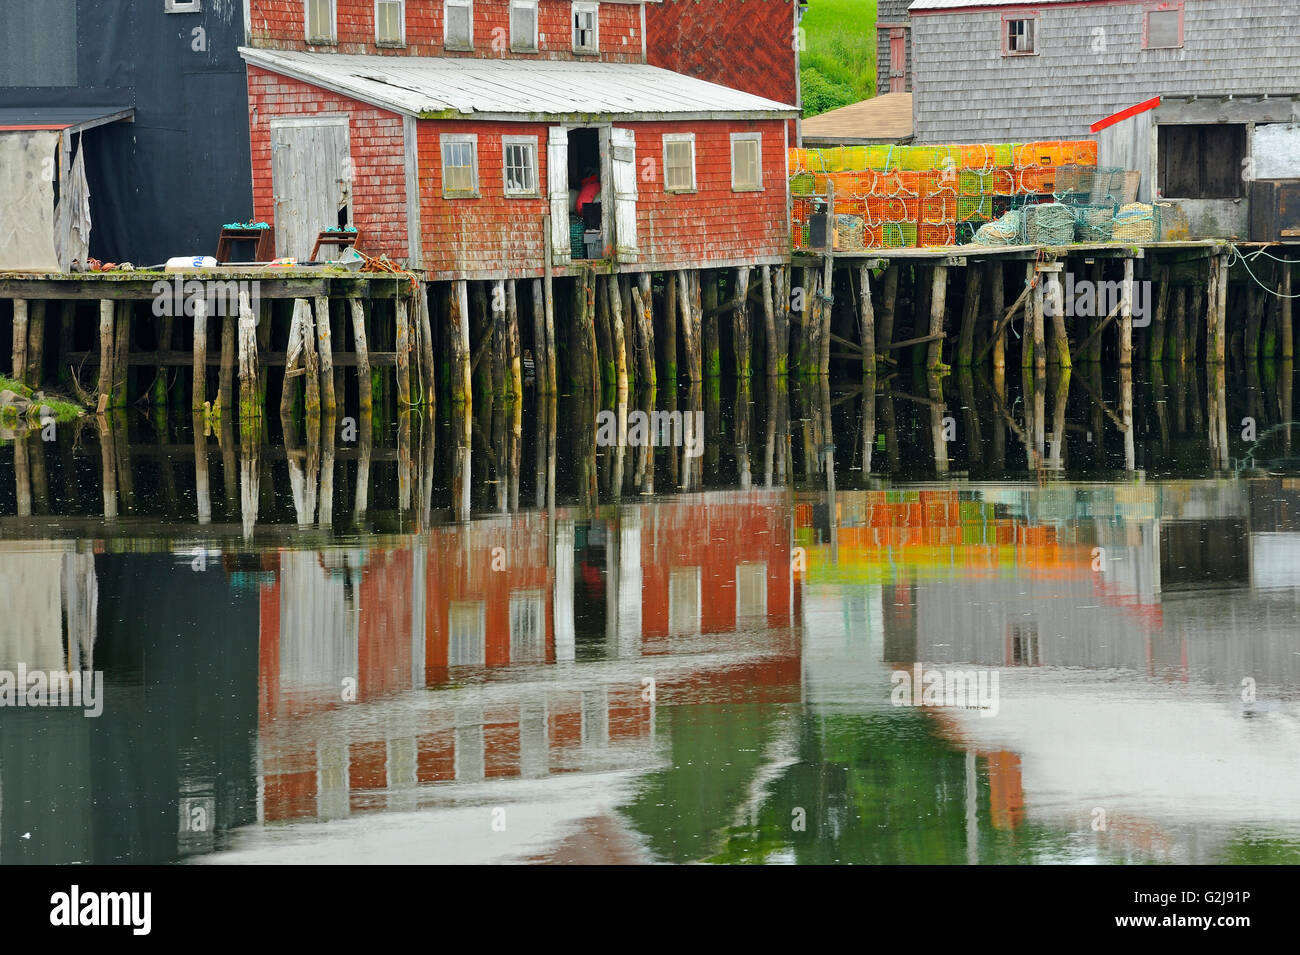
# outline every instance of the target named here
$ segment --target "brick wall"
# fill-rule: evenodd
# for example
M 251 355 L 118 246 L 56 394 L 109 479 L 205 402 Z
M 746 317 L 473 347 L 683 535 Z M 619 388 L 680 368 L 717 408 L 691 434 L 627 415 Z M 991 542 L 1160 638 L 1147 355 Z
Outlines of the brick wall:
M 783 120 L 760 121 L 644 122 L 625 124 L 635 131 L 638 169 L 638 264 L 650 268 L 683 267 L 778 256 L 788 251 Z M 420 121 L 419 130 L 421 206 L 425 267 L 436 272 L 482 273 L 509 270 L 513 275 L 540 274 L 544 267 L 543 217 L 547 214 L 546 124 L 522 123 L 472 123 L 451 121 Z M 440 135 L 446 132 L 477 132 L 480 198 L 442 199 Z M 537 136 L 541 197 L 524 199 L 503 197 L 502 135 Z M 666 194 L 663 184 L 663 134 L 673 132 L 696 133 L 696 193 Z M 731 190 L 730 132 L 762 131 L 763 191 L 736 193 Z
M 250 65 L 248 73 L 254 213 L 258 220 L 274 222 L 274 211 L 270 134 L 270 121 L 277 117 L 300 117 L 318 114 L 346 114 L 349 118 L 349 144 L 355 171 L 353 185 L 353 223 L 364 234 L 361 249 L 371 255 L 385 254 L 404 261 L 408 258 L 403 123 L 401 116 Z
M 406 46 L 402 48 L 378 47 L 375 42 L 375 0 L 337 0 L 337 44 L 308 47 L 305 41 L 305 0 L 252 0 L 252 45 L 265 48 L 292 49 L 359 54 L 374 53 L 395 55 L 484 57 L 505 55 L 527 59 L 594 59 L 573 56 L 569 0 L 539 0 L 538 21 L 539 53 L 516 53 L 509 51 L 509 0 L 473 0 L 473 34 L 475 49 L 472 53 L 444 49 L 443 0 L 406 0 Z M 641 17 L 639 3 L 600 3 L 598 31 L 602 62 L 642 62 Z
M 797 104 L 797 59 L 793 41 L 794 11 L 791 0 L 665 0 L 645 6 L 649 63 L 786 104 Z

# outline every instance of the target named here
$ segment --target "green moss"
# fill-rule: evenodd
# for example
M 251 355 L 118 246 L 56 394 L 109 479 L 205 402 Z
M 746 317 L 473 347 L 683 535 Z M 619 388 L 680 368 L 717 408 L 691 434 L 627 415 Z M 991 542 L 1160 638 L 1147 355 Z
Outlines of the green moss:
M 84 409 L 76 403 L 46 392 L 40 403 L 47 406 L 54 412 L 56 421 L 61 422 L 71 421 L 85 413 Z M 35 394 L 32 389 L 0 374 L 0 391 L 9 390 L 29 399 Z M 7 423 L 15 422 L 19 417 L 13 409 L 0 409 L 0 417 Z

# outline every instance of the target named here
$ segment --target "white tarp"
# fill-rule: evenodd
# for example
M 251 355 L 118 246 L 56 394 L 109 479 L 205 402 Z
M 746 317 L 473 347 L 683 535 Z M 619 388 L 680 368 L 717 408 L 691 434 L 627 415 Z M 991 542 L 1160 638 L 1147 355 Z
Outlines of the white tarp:
M 58 132 L 43 131 L 15 131 L 0 133 L 0 270 L 58 272 L 60 268 L 54 241 L 54 178 L 57 173 Z
M 56 213 L 55 245 L 62 270 L 68 271 L 72 261 L 85 262 L 89 255 L 89 240 L 91 229 L 90 200 L 84 160 L 84 148 L 79 144 L 66 181 L 63 185 Z

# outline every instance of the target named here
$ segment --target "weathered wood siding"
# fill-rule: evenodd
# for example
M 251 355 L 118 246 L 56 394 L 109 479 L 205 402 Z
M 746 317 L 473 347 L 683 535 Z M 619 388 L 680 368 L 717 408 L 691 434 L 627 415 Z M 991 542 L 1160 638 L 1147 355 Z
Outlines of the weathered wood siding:
M 1136 3 L 1084 3 L 1026 9 L 1039 12 L 1036 56 L 1002 56 L 1002 10 L 911 11 L 914 111 L 917 142 L 1023 141 L 1089 138 L 1088 124 L 1156 95 L 1246 95 L 1289 93 L 1300 90 L 1300 43 L 1296 42 L 1295 5 L 1284 0 L 1187 0 L 1184 9 L 1184 46 L 1180 49 L 1142 49 L 1144 6 Z
M 665 122 L 615 122 L 616 126 L 634 131 L 638 174 L 636 208 L 638 254 L 626 264 L 647 268 L 684 268 L 775 260 L 789 251 L 786 209 L 784 120 L 759 121 Z M 541 275 L 544 269 L 543 216 L 548 213 L 547 123 L 499 123 L 431 120 L 419 122 L 421 214 L 425 268 L 442 276 L 483 277 Z M 442 194 L 439 136 L 448 132 L 478 134 L 479 199 L 443 199 Z M 537 136 L 540 192 L 536 198 L 505 198 L 503 184 L 502 135 Z M 665 192 L 662 165 L 664 133 L 696 133 L 696 192 L 674 195 Z M 731 132 L 762 132 L 763 191 L 733 193 L 731 189 Z
M 473 51 L 447 50 L 444 45 L 443 0 L 406 0 L 406 45 L 402 47 L 378 46 L 375 41 L 374 0 L 337 0 L 337 45 L 307 45 L 305 41 L 304 4 L 301 0 L 252 0 L 252 28 L 251 45 L 263 48 L 358 54 L 370 53 L 415 56 L 489 57 L 595 60 L 590 56 L 576 57 L 572 54 L 571 3 L 567 0 L 538 0 L 539 51 L 533 54 L 509 50 L 509 0 L 473 0 Z M 600 60 L 608 62 L 643 62 L 640 5 L 636 3 L 602 2 L 599 6 L 599 28 Z M 504 31 L 497 34 L 497 49 L 493 47 L 494 31 Z
M 274 222 L 270 119 L 344 114 L 349 120 L 349 139 L 353 169 L 353 224 L 364 233 L 362 248 L 371 255 L 387 254 L 395 260 L 408 260 L 403 120 L 401 116 L 301 82 L 249 66 L 248 77 L 253 178 L 254 217 L 260 220 Z
M 892 65 L 889 28 L 882 26 L 877 29 L 877 95 L 890 92 L 890 74 Z M 877 24 L 908 24 L 908 7 L 911 0 L 877 0 Z M 912 91 L 911 72 L 911 40 L 910 31 L 904 42 L 905 60 L 903 65 L 906 79 L 904 92 Z
M 649 63 L 786 104 L 796 105 L 798 94 L 798 58 L 793 39 L 795 12 L 792 0 L 667 0 L 646 4 L 646 31 Z

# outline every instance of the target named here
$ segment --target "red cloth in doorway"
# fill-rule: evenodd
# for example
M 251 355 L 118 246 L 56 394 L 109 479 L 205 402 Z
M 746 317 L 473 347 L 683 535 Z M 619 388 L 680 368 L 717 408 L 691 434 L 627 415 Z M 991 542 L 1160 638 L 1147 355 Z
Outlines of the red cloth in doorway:
M 598 177 L 594 175 L 590 175 L 581 181 L 576 206 L 577 213 L 581 215 L 586 204 L 594 200 L 600 191 L 600 183 Z

